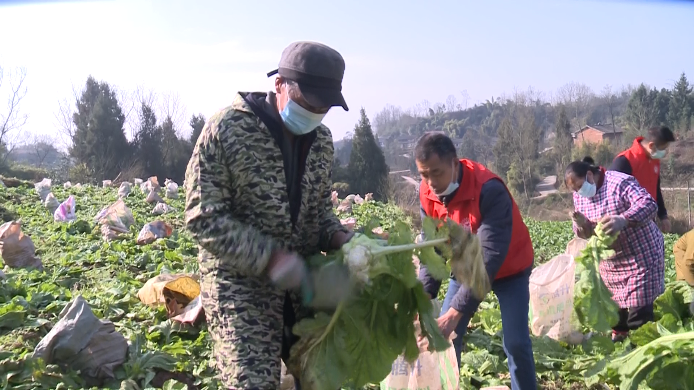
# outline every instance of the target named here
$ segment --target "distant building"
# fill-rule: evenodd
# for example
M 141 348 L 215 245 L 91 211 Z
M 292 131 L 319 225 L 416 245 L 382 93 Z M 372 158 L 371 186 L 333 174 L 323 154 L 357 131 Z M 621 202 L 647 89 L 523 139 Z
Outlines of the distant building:
M 611 144 L 620 143 L 624 134 L 624 130 L 617 126 L 613 126 L 610 124 L 598 124 L 594 125 L 585 126 L 579 131 L 572 133 L 573 142 L 575 146 L 580 146 L 585 142 L 593 144 L 600 144 L 609 140 Z

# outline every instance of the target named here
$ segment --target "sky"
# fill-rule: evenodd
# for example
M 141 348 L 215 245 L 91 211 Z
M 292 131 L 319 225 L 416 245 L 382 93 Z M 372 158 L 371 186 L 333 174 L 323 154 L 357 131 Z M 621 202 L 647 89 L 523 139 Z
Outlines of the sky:
M 694 80 L 694 41 L 691 28 L 694 17 L 694 2 L 640 1 L 536 0 L 419 1 L 357 0 L 330 3 L 325 1 L 151 0 L 130 0 L 55 2 L 0 1 L 0 66 L 7 68 L 22 66 L 27 70 L 27 94 L 20 109 L 30 117 L 22 130 L 36 134 L 57 135 L 55 115 L 59 100 L 71 97 L 73 88 L 81 89 L 89 75 L 128 91 L 141 86 L 159 93 L 177 93 L 189 116 L 197 112 L 208 116 L 230 104 L 236 91 L 270 91 L 274 81 L 265 74 L 276 68 L 283 49 L 292 41 L 309 40 L 325 43 L 339 51 L 347 63 L 342 89 L 351 111 L 333 108 L 324 120 L 338 141 L 354 128 L 362 106 L 371 119 L 388 104 L 408 108 L 426 99 L 433 104 L 453 95 L 462 103 L 462 90 L 469 96 L 468 105 L 531 86 L 548 94 L 569 82 L 582 82 L 598 92 L 608 83 L 614 87 L 642 82 L 659 88 L 672 86 L 684 71 Z M 0 89 L 0 110 L 4 109 L 5 97 Z

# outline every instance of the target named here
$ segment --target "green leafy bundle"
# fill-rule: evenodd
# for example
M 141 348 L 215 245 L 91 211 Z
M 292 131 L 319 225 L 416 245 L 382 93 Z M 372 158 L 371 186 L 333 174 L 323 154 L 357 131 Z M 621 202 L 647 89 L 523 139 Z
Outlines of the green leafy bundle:
M 591 329 L 601 332 L 609 332 L 619 320 L 619 308 L 612 298 L 612 294 L 604 283 L 600 275 L 599 268 L 600 261 L 614 256 L 615 252 L 610 248 L 619 235 L 607 236 L 602 229 L 602 225 L 598 224 L 595 229 L 595 234 L 588 241 L 587 245 L 575 259 L 580 277 L 575 285 L 574 294 L 574 310 L 581 324 Z
M 378 383 L 390 373 L 393 362 L 403 353 L 408 362 L 416 360 L 420 351 L 417 341 L 415 318 L 418 318 L 421 335 L 427 338 L 430 351 L 443 351 L 451 345 L 440 333 L 430 300 L 416 276 L 413 261 L 413 253 L 419 255 L 422 263 L 430 266 L 439 277 L 444 278 L 449 272 L 444 259 L 434 251 L 431 242 L 442 245 L 448 240 L 437 236 L 447 234 L 443 231 L 436 233 L 429 244 L 412 244 L 414 238 L 412 230 L 407 224 L 397 221 L 390 232 L 387 244 L 371 236 L 372 228 L 366 227 L 366 235 L 353 238 L 352 246 L 326 256 L 321 255 L 308 260 L 311 265 L 320 266 L 332 261 L 348 263 L 348 257 L 355 257 L 355 250 L 361 251 L 360 270 L 364 276 L 352 275 L 363 282 L 354 296 L 340 304 L 334 312 L 319 312 L 312 318 L 302 320 L 294 327 L 294 333 L 301 338 L 292 349 L 288 367 L 289 371 L 301 377 L 302 388 L 311 389 L 329 389 L 343 386 L 358 388 L 369 383 Z
M 647 343 L 635 349 L 623 356 L 613 359 L 607 363 L 605 377 L 616 383 L 620 383 L 620 390 L 637 390 L 644 380 L 650 388 L 657 389 L 688 390 L 694 389 L 694 331 L 686 331 L 679 333 L 672 333 L 663 326 L 656 323 L 649 323 L 638 331 L 640 341 L 645 341 L 644 338 L 649 339 Z

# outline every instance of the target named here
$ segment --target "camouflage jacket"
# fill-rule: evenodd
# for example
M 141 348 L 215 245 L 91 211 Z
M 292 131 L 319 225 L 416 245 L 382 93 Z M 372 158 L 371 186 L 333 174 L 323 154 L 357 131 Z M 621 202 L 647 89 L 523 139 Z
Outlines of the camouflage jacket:
M 200 246 L 199 259 L 203 275 L 218 269 L 240 275 L 261 276 L 274 250 L 281 249 L 295 251 L 306 257 L 328 249 L 333 233 L 345 229 L 333 213 L 331 200 L 332 184 L 331 177 L 334 149 L 330 130 L 322 124 L 316 131 L 315 139 L 309 148 L 301 184 L 300 208 L 294 224 L 291 218 L 283 154 L 277 140 L 241 93 L 236 95 L 232 105 L 220 111 L 208 120 L 199 137 L 187 168 L 185 183 L 186 193 L 186 226 Z

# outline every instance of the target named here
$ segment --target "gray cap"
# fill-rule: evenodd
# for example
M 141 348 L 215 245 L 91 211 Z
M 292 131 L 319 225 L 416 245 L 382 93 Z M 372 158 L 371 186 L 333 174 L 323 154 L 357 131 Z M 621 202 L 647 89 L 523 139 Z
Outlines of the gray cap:
M 277 74 L 285 78 L 296 82 L 303 96 L 310 105 L 317 107 L 326 107 L 341 106 L 346 111 L 349 110 L 342 94 L 342 81 L 345 69 L 345 62 L 341 55 L 335 50 L 325 45 L 315 42 L 301 41 L 291 43 L 283 52 L 277 69 L 267 73 L 268 77 Z

